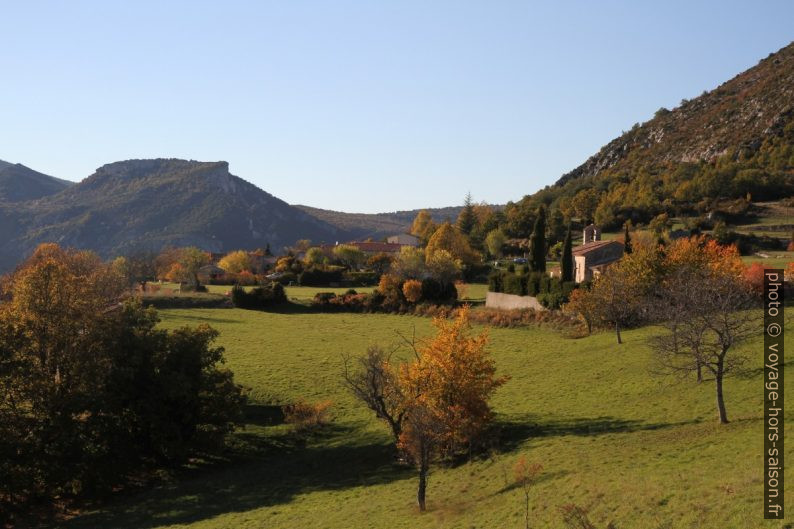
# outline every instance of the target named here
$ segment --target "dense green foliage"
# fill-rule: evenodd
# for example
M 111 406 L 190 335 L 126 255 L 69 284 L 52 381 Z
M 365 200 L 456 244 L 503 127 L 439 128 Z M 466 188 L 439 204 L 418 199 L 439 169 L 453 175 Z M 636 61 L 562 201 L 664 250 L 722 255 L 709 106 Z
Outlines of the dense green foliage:
M 287 301 L 287 299 L 283 285 L 277 282 L 269 282 L 264 285 L 247 290 L 238 285 L 234 286 L 231 292 L 232 301 L 235 306 L 241 308 L 263 310 L 279 306 Z
M 568 300 L 570 295 L 578 286 L 572 281 L 562 281 L 558 278 L 552 277 L 542 272 L 532 272 L 528 273 L 523 270 L 515 271 L 509 269 L 505 270 L 494 270 L 488 278 L 489 292 L 499 292 L 521 296 L 535 296 L 544 307 L 552 309 L 557 309 Z
M 183 463 L 193 450 L 218 449 L 238 422 L 245 399 L 231 372 L 218 366 L 223 362 L 223 348 L 213 345 L 218 333 L 206 325 L 169 331 L 156 327 L 159 321 L 155 309 L 145 309 L 137 302 L 116 303 L 119 276 L 90 253 L 62 251 L 53 244 L 39 248 L 29 262 L 8 279 L 2 293 L 8 300 L 0 306 L 0 472 L 0 518 L 39 500 L 106 493 L 136 472 Z

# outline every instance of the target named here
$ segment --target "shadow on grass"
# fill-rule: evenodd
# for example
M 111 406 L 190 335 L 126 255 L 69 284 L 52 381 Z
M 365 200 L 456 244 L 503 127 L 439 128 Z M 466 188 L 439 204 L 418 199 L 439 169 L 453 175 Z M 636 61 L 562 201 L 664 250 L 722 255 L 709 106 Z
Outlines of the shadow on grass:
M 501 451 L 510 451 L 515 449 L 525 441 L 535 438 L 566 436 L 594 436 L 617 433 L 628 433 L 673 427 L 698 422 L 694 421 L 674 423 L 650 423 L 642 421 L 621 419 L 609 416 L 603 416 L 594 418 L 536 419 L 529 417 L 524 420 L 499 421 L 496 425 L 499 442 L 498 446 Z
M 332 490 L 386 483 L 411 476 L 411 470 L 394 464 L 393 447 L 378 440 L 359 440 L 359 444 L 343 444 L 355 432 L 348 428 L 332 426 L 309 441 L 305 447 L 290 435 L 264 435 L 243 431 L 236 435 L 237 443 L 245 446 L 231 461 L 206 465 L 182 471 L 175 481 L 148 491 L 131 494 L 106 505 L 106 510 L 81 516 L 59 526 L 72 529 L 96 528 L 143 529 L 175 524 L 191 524 L 227 513 L 244 512 L 290 502 L 297 495 L 313 491 Z M 266 417 L 270 410 L 258 410 Z

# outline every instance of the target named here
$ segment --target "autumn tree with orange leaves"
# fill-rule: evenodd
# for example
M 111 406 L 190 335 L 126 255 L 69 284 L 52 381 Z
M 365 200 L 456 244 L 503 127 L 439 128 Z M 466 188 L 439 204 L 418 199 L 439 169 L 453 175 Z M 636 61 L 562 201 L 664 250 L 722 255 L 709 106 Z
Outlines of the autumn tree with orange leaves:
M 356 396 L 375 412 L 377 417 L 387 422 L 397 436 L 397 447 L 419 471 L 417 498 L 419 509 L 424 512 L 428 476 L 431 464 L 435 461 L 471 451 L 482 437 L 494 417 L 488 401 L 495 391 L 507 378 L 497 376 L 495 363 L 486 350 L 488 339 L 487 331 L 473 336 L 469 322 L 469 310 L 466 306 L 458 311 L 455 319 L 435 318 L 433 324 L 436 329 L 436 335 L 427 340 L 411 344 L 415 357 L 413 361 L 393 368 L 382 355 L 371 361 L 359 362 L 364 369 L 357 374 L 346 373 L 346 380 Z M 399 430 L 394 427 L 399 416 Z M 389 406 L 383 406 L 389 396 Z M 399 402 L 394 402 L 395 396 L 399 396 Z

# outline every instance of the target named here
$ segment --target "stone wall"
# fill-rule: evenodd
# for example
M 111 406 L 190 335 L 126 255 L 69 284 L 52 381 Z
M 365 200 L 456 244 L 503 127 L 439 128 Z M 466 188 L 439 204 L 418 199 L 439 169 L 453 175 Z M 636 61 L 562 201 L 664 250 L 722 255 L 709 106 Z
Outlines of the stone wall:
M 510 294 L 491 292 L 487 292 L 486 301 L 486 307 L 506 310 L 521 309 L 525 309 L 546 310 L 535 297 L 529 296 L 521 296 Z

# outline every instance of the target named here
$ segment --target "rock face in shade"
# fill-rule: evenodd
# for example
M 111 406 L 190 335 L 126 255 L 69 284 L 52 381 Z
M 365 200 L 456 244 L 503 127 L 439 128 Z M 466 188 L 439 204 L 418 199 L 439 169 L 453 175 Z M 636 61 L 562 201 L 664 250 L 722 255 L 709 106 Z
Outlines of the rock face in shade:
M 179 246 L 193 245 L 214 252 L 265 247 L 268 243 L 275 251 L 304 237 L 316 243 L 330 243 L 346 237 L 344 232 L 290 205 L 231 173 L 227 162 L 203 162 L 172 159 L 131 160 L 107 164 L 81 182 L 39 199 L 25 202 L 0 203 L 0 270 L 7 270 L 26 257 L 41 242 L 56 242 L 62 245 L 94 250 L 105 258 L 145 249 L 158 250 L 168 245 Z

